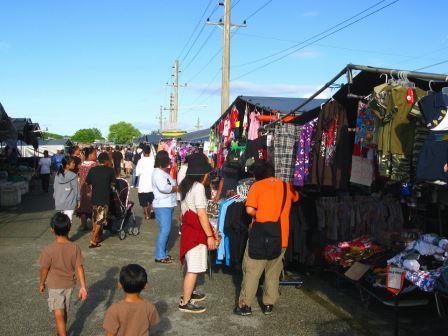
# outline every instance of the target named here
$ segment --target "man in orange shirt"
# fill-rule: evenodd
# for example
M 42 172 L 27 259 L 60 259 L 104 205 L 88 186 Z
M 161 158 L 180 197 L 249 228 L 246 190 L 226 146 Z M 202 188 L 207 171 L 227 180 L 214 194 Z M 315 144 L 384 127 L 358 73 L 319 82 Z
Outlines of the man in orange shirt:
M 253 217 L 257 223 L 277 222 L 280 214 L 282 253 L 278 257 L 272 260 L 263 260 L 253 259 L 249 256 L 248 247 L 246 249 L 243 261 L 243 280 L 238 304 L 234 311 L 235 314 L 243 316 L 251 315 L 251 305 L 255 298 L 258 288 L 259 281 L 262 274 L 265 273 L 264 289 L 262 311 L 267 315 L 272 313 L 273 307 L 278 298 L 279 280 L 281 272 L 283 268 L 283 257 L 288 244 L 289 234 L 289 218 L 291 203 L 298 201 L 299 197 L 298 193 L 292 190 L 291 185 L 282 183 L 283 181 L 274 177 L 274 169 L 272 165 L 266 162 L 259 162 L 254 165 L 254 174 L 257 181 L 252 185 L 249 191 L 246 203 L 246 212 Z M 286 192 L 285 202 L 282 210 L 284 192 Z M 285 191 L 284 185 L 287 187 Z

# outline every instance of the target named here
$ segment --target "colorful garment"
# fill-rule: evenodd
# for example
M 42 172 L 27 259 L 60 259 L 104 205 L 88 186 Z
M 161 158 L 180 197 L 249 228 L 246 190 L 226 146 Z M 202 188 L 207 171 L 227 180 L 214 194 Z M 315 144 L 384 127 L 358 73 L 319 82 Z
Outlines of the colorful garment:
M 317 119 L 315 119 L 307 123 L 302 126 L 300 133 L 299 141 L 297 150 L 296 161 L 294 169 L 294 177 L 293 184 L 297 186 L 304 186 L 306 180 L 310 172 L 310 154 L 312 145 L 312 141 L 316 127 Z
M 433 292 L 436 281 L 441 275 L 444 268 L 440 268 L 432 271 L 418 271 L 416 272 L 406 271 L 406 279 L 416 286 L 422 290 L 426 292 Z
M 296 154 L 295 151 L 301 132 L 301 126 L 292 124 L 276 124 L 275 128 L 274 149 L 274 155 L 275 177 L 280 179 L 287 183 L 291 183 L 294 177 L 294 166 Z
M 247 104 L 246 103 L 245 111 L 243 119 L 243 132 L 242 137 L 245 138 L 247 137 L 247 131 L 249 127 L 249 121 L 248 123 L 249 115 L 249 109 Z
M 256 111 L 252 111 L 254 112 L 251 112 L 249 117 L 250 121 L 248 133 L 248 140 L 254 140 L 258 138 L 258 129 L 260 128 L 261 124 L 257 117 L 261 114 L 260 113 Z
M 86 178 L 90 169 L 98 165 L 97 161 L 84 161 L 81 165 L 78 172 L 81 198 L 80 199 L 80 206 L 77 210 L 77 214 L 79 215 L 83 214 L 88 215 L 92 215 L 92 204 L 91 200 L 92 196 L 92 186 L 85 183 Z
M 324 105 L 319 115 L 316 130 L 316 134 L 312 152 L 313 153 L 312 172 L 312 183 L 321 186 L 331 186 L 337 189 L 346 189 L 348 184 L 349 176 L 349 167 L 351 155 L 350 136 L 348 129 L 348 122 L 346 108 L 335 100 L 332 100 Z
M 367 102 L 360 100 L 358 104 L 358 109 L 356 125 L 355 141 L 355 145 L 360 145 L 361 149 L 376 148 L 375 127 L 376 117 L 370 108 Z

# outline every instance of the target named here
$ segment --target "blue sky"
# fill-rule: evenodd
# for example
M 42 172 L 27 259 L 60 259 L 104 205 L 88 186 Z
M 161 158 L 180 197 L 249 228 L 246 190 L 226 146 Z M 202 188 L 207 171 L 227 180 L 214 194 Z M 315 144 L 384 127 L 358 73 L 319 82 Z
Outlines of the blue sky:
M 169 91 L 165 84 L 170 78 L 172 66 L 210 0 L 168 1 L 133 0 L 87 0 L 69 1 L 1 0 L 0 23 L 0 100 L 11 117 L 29 117 L 50 131 L 63 134 L 73 134 L 78 128 L 97 127 L 107 134 L 109 124 L 123 120 L 131 122 L 144 132 L 157 128 L 159 105 L 167 106 Z M 415 0 L 403 0 L 356 24 L 265 68 L 240 78 L 244 74 L 270 60 L 246 66 L 238 66 L 289 47 L 342 21 L 380 0 L 274 0 L 267 6 L 247 21 L 248 27 L 238 30 L 232 38 L 231 55 L 231 79 L 239 78 L 231 82 L 232 99 L 239 94 L 298 97 L 310 95 L 349 62 L 370 65 L 412 70 L 448 59 L 448 28 L 445 22 L 448 11 L 448 2 L 444 0 L 419 1 Z M 222 30 L 213 26 L 206 26 L 186 59 L 181 59 L 181 70 L 186 67 L 210 33 L 209 39 L 192 63 L 181 74 L 181 83 L 188 83 L 180 92 L 180 127 L 191 130 L 199 116 L 202 126 L 209 126 L 220 114 L 220 73 L 221 55 L 209 61 L 222 46 Z M 232 21 L 239 24 L 267 0 L 240 0 L 232 9 Z M 425 70 L 429 72 L 448 73 L 448 63 Z M 210 20 L 219 20 L 224 12 L 220 6 Z M 208 14 L 219 1 L 212 1 Z M 208 105 L 189 109 L 193 105 Z M 392 2 L 387 0 L 382 5 Z

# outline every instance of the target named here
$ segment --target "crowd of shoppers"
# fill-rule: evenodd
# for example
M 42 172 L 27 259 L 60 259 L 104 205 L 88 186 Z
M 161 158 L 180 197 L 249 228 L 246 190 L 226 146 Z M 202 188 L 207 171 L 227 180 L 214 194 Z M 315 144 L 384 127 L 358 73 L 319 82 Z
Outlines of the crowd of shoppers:
M 58 153 L 51 159 L 46 151 L 38 166 L 44 192 L 48 192 L 51 171 L 55 169 L 54 189 L 55 209 L 67 216 L 71 224 L 74 212 L 81 218 L 81 230 L 87 229 L 87 219 L 91 218 L 92 228 L 89 248 L 101 247 L 103 228 L 106 224 L 111 200 L 111 190 L 124 172 L 128 178 L 132 175 L 132 186 L 138 188 L 138 198 L 146 221 L 154 214 L 159 227 L 155 243 L 155 263 L 172 264 L 174 260 L 169 253 L 169 240 L 172 228 L 174 211 L 179 201 L 181 217 L 180 260 L 185 266 L 183 290 L 178 309 L 188 313 L 204 313 L 206 308 L 197 303 L 206 299 L 206 295 L 196 291 L 197 276 L 207 270 L 207 252 L 216 249 L 220 236 L 210 224 L 206 209 L 208 200 L 212 199 L 210 188 L 210 174 L 213 170 L 207 157 L 201 153 L 190 154 L 185 159 L 179 171 L 177 180 L 170 175 L 171 161 L 168 152 L 162 150 L 156 153 L 149 145 L 142 144 L 137 148 L 126 147 L 84 148 L 75 147 L 69 156 Z M 261 276 L 264 274 L 264 286 L 262 304 L 262 313 L 271 314 L 278 298 L 279 277 L 283 267 L 283 258 L 288 242 L 290 203 L 298 201 L 298 194 L 288 185 L 275 177 L 273 166 L 266 162 L 256 162 L 251 169 L 256 181 L 250 188 L 246 203 L 246 211 L 253 219 L 243 261 L 243 278 L 240 295 L 234 313 L 241 316 L 251 315 Z M 235 160 L 229 157 L 219 172 L 220 179 L 213 200 L 218 202 L 228 196 L 235 189 L 241 176 L 239 167 L 234 164 Z M 116 330 L 113 320 L 122 307 L 117 305 L 106 313 L 105 330 Z M 139 300 L 137 294 L 142 288 L 129 291 L 122 285 L 127 297 Z M 267 228 L 271 228 L 268 248 L 257 243 L 260 239 L 266 242 Z M 141 278 L 141 284 L 145 283 L 143 271 L 133 266 Z

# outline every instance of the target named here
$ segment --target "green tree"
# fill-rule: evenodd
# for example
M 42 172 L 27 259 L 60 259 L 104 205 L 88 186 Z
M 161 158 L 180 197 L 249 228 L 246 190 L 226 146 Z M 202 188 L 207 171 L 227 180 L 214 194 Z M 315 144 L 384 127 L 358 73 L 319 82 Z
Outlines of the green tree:
M 42 132 L 42 138 L 46 140 L 49 139 L 62 139 L 65 137 L 63 136 L 58 134 L 47 132 Z
M 122 121 L 115 124 L 110 125 L 109 130 L 108 140 L 113 142 L 117 144 L 125 144 L 130 142 L 135 137 L 141 136 L 141 132 L 137 129 L 130 123 Z
M 92 143 L 96 140 L 100 140 L 104 139 L 102 136 L 101 131 L 96 128 L 89 128 L 87 129 L 81 129 L 76 132 L 71 138 L 72 141 L 83 143 L 88 143 L 88 144 Z

